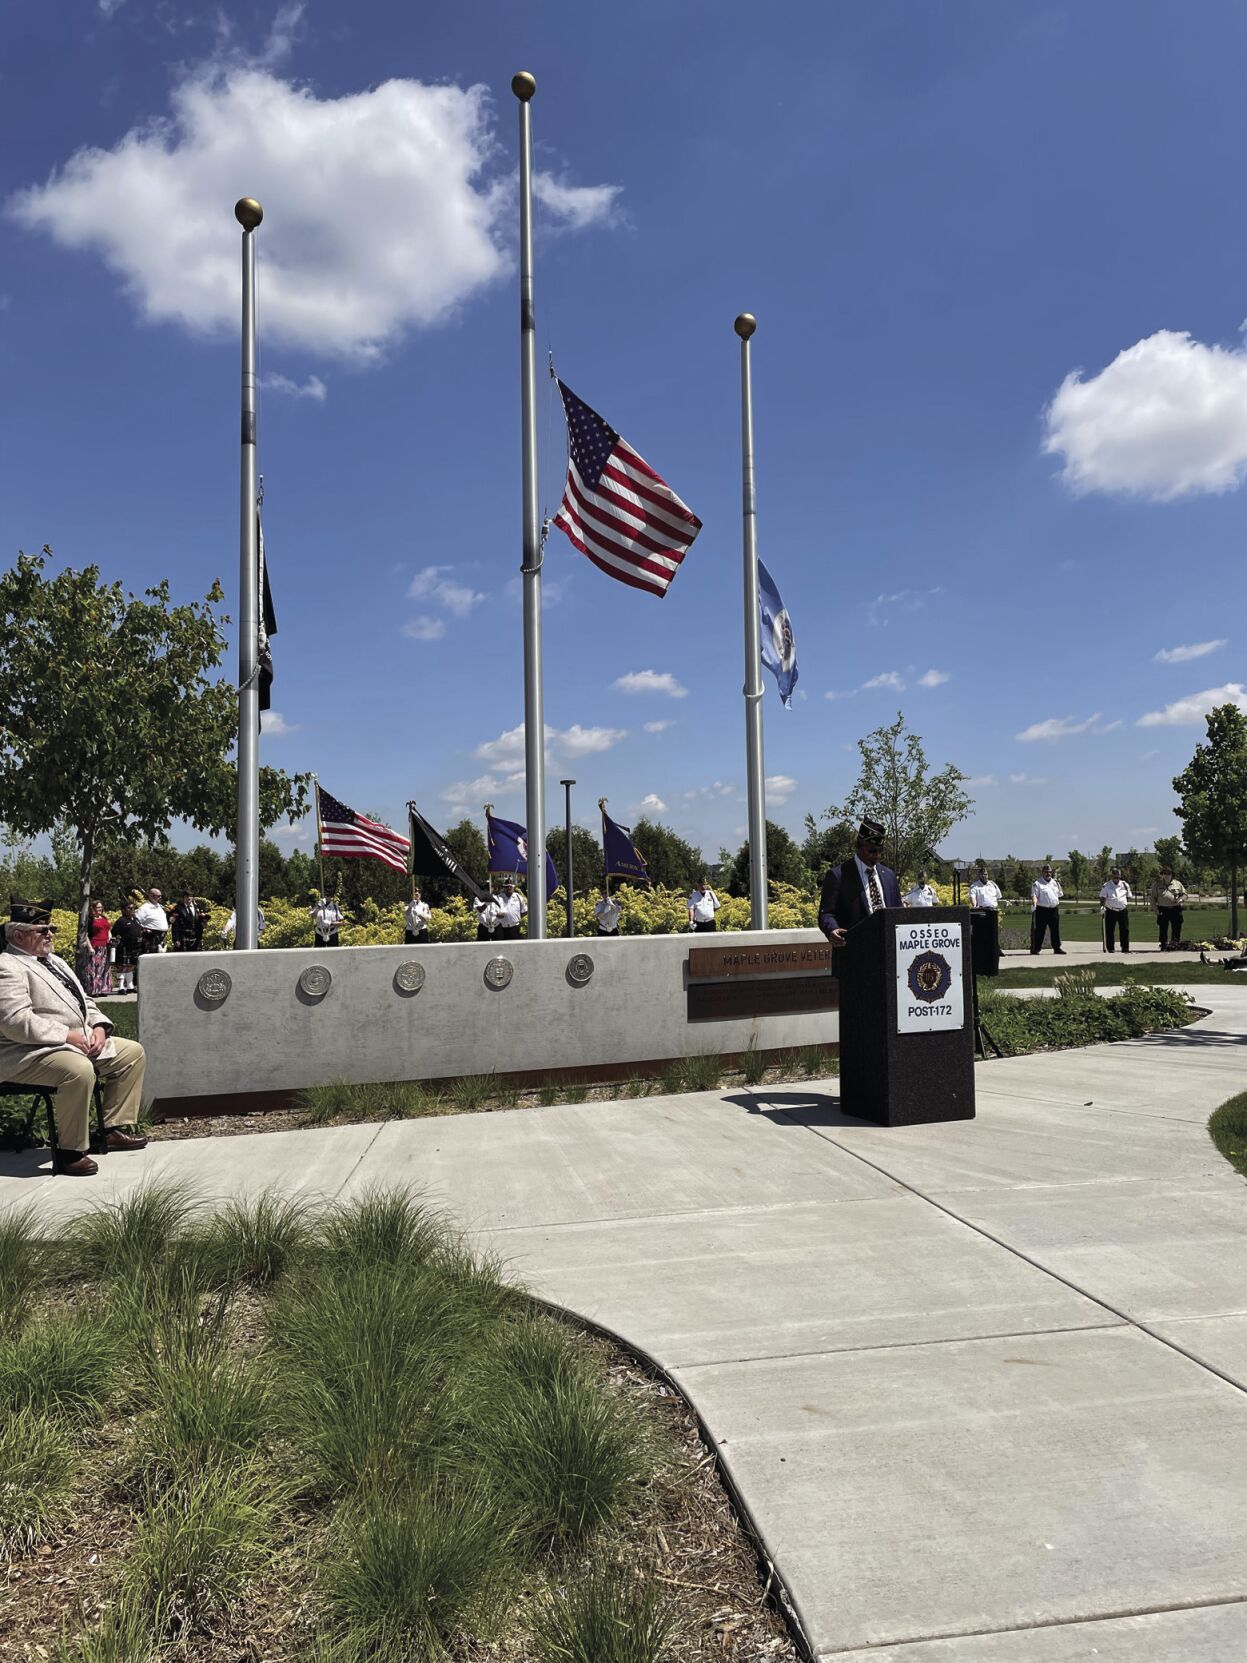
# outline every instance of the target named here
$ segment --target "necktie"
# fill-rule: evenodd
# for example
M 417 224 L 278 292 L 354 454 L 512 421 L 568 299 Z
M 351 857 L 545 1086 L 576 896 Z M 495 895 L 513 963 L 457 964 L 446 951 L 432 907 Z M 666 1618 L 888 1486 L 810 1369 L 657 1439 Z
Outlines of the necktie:
M 49 960 L 45 960 L 45 965 L 68 990 L 73 995 L 85 1022 L 86 1014 L 86 1005 L 84 996 L 76 981 Z
M 876 867 L 868 867 L 868 884 L 871 907 L 872 912 L 882 910 L 884 906 L 884 902 Z

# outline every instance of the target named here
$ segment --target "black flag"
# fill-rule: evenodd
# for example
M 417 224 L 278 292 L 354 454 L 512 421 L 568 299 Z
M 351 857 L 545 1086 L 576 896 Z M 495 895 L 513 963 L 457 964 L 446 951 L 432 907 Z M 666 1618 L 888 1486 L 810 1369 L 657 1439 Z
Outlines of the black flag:
M 447 871 L 462 884 L 475 899 L 486 900 L 486 892 L 478 886 L 449 848 L 442 837 L 420 814 L 413 803 L 408 803 L 411 851 L 411 870 L 413 875 L 440 877 Z
M 259 708 L 261 712 L 268 710 L 271 704 L 271 689 L 274 675 L 270 639 L 278 632 L 265 555 L 262 522 L 257 507 L 257 536 L 261 594 L 260 615 L 258 636 Z

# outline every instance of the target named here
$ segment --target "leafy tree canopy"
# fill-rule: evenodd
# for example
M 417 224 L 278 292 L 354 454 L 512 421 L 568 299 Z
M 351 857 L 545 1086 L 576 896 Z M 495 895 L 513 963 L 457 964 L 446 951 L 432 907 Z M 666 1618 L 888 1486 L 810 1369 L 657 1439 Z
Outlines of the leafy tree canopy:
M 970 810 L 973 800 L 961 789 L 966 776 L 951 763 L 932 775 L 920 737 L 906 730 L 904 716 L 899 710 L 894 724 L 878 728 L 857 743 L 862 761 L 858 781 L 844 803 L 825 809 L 823 819 L 832 823 L 851 821 L 854 831 L 864 815 L 881 821 L 885 827 L 885 862 L 900 874 L 910 875 L 935 864 L 937 846 Z
M 810 876 L 802 850 L 785 829 L 768 820 L 766 824 L 766 851 L 768 884 L 783 883 L 799 888 L 809 888 Z M 750 894 L 750 843 L 746 838 L 731 861 L 724 879 L 724 885 L 732 896 L 746 896 Z
M 0 658 L 0 818 L 20 835 L 35 836 L 61 825 L 72 828 L 80 855 L 79 910 L 83 938 L 95 851 L 101 837 L 164 840 L 173 821 L 180 818 L 208 833 L 234 832 L 238 776 L 229 756 L 237 734 L 237 694 L 227 680 L 213 677 L 225 654 L 219 582 L 200 601 L 174 606 L 167 581 L 147 590 L 143 598 L 125 594 L 120 583 L 102 584 L 97 566 L 44 575 L 51 548 L 36 556 L 24 554 L 0 579 L 0 626 L 6 646 Z M 260 826 L 269 827 L 284 813 L 294 820 L 303 812 L 308 779 L 265 768 L 260 777 Z
M 1188 767 L 1172 781 L 1180 800 L 1177 812 L 1183 828 L 1183 842 L 1188 853 L 1196 863 L 1230 868 L 1231 935 L 1238 936 L 1238 875 L 1247 863 L 1247 715 L 1232 703 L 1213 709 L 1206 717 L 1207 741 L 1198 745 Z
M 669 828 L 645 818 L 634 823 L 631 834 L 634 845 L 644 857 L 651 882 L 657 887 L 690 890 L 704 869 L 702 853 Z

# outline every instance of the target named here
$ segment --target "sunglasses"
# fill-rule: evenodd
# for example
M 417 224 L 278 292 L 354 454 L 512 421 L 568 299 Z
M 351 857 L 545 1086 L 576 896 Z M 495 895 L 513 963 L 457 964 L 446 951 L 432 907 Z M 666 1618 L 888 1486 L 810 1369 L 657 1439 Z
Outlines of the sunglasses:
M 33 933 L 40 935 L 53 936 L 55 929 L 51 926 L 25 926 Z

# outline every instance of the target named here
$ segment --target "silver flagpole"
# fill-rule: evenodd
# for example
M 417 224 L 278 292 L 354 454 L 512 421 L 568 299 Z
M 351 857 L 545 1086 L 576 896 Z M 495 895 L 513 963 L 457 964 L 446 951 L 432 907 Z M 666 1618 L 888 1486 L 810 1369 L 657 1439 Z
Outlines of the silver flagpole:
M 575 923 L 573 909 L 574 877 L 574 865 L 572 847 L 572 820 L 571 789 L 577 782 L 573 779 L 561 779 L 560 783 L 565 789 L 566 887 L 567 911 L 565 933 L 566 937 L 571 938 L 575 936 Z
M 536 91 L 535 77 L 525 71 L 513 75 L 511 87 L 519 103 L 520 283 L 522 459 L 522 546 L 526 807 L 528 862 L 528 939 L 546 939 L 547 929 L 545 842 L 545 779 L 541 596 L 542 553 L 539 530 L 536 430 L 536 361 L 532 229 L 532 167 L 530 102 Z
M 264 215 L 257 200 L 245 197 L 235 204 L 235 216 L 242 228 L 242 323 L 240 537 L 238 795 L 236 838 L 235 949 L 254 949 L 257 945 L 259 830 L 259 773 L 258 746 L 260 722 L 258 653 L 260 586 L 257 527 L 257 479 L 254 233 Z
M 751 929 L 768 929 L 768 913 L 761 654 L 753 438 L 750 340 L 756 328 L 756 317 L 744 312 L 735 319 L 734 328 L 741 342 L 744 626 L 745 681 L 744 686 L 747 775 L 747 825 L 750 849 Z

